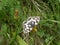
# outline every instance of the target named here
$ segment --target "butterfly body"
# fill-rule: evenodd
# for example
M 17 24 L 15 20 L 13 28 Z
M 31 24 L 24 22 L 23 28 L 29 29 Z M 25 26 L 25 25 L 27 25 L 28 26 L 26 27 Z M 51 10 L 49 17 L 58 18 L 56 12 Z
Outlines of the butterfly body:
M 33 17 L 29 17 L 26 21 L 23 22 L 23 32 L 26 33 L 30 32 L 31 31 L 36 31 L 37 30 L 36 27 L 38 25 L 40 18 L 37 16 Z

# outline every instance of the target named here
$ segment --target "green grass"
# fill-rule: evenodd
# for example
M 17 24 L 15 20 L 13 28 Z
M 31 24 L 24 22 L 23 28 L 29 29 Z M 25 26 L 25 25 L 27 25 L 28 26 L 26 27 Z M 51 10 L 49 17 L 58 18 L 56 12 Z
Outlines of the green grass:
M 0 3 L 0 45 L 60 45 L 60 12 L 59 14 L 60 10 L 60 4 L 59 6 L 60 2 L 57 0 L 48 0 L 48 2 L 45 2 L 41 0 L 1 0 Z M 25 34 L 23 34 L 27 36 L 27 39 L 24 40 L 25 36 L 24 38 L 22 31 L 23 31 L 23 26 L 22 25 L 23 21 L 27 19 L 29 16 L 40 16 L 41 19 L 38 26 L 37 25 L 37 30 L 39 31 L 35 32 L 30 32 L 29 35 Z M 19 13 L 16 15 L 14 14 Z M 18 10 L 18 12 L 15 11 Z

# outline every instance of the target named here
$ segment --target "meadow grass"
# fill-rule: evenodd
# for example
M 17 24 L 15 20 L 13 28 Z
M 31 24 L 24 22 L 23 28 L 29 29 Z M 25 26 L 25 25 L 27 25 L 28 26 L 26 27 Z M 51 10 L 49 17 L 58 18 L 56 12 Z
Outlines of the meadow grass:
M 46 0 L 46 2 L 42 0 L 1 0 L 0 3 L 0 45 L 60 45 L 60 12 L 59 14 L 60 10 L 60 5 L 58 4 L 60 4 L 59 0 L 47 0 L 49 1 Z M 24 38 L 22 34 L 24 33 L 22 33 L 23 29 L 23 24 L 22 24 L 25 19 L 26 21 L 28 17 L 30 17 L 31 16 L 40 16 L 40 21 L 37 27 L 37 32 L 30 32 L 28 37 L 26 37 L 30 39 L 27 40 L 26 38 L 24 41 Z M 28 41 L 25 41 L 26 40 Z

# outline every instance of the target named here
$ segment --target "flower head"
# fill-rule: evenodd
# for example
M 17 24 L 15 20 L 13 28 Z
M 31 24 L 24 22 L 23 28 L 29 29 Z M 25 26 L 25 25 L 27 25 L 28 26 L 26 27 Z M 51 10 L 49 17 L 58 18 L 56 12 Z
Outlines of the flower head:
M 17 20 L 19 18 L 18 13 L 20 12 L 16 9 L 15 11 L 14 18 L 15 19 Z

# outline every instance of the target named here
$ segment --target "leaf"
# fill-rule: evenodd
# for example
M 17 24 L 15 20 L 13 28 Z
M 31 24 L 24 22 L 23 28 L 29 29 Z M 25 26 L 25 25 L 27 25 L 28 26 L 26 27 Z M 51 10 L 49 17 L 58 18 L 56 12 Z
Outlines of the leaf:
M 34 40 L 31 36 L 30 39 L 30 40 L 29 44 L 32 45 L 34 44 Z
M 37 35 L 41 37 L 45 36 L 44 35 L 44 31 L 40 31 L 36 33 L 38 34 Z
M 8 0 L 2 0 L 2 5 L 6 6 L 5 5 L 7 4 Z
M 19 45 L 29 45 L 18 35 L 17 34 L 17 39 L 19 43 Z
M 2 25 L 1 29 L 2 33 L 7 33 L 7 25 L 6 24 L 2 24 Z
M 60 41 L 59 40 L 58 45 L 60 45 Z
M 6 24 L 2 24 L 1 31 L 2 36 L 3 34 L 4 39 L 8 39 L 7 32 L 7 25 Z

